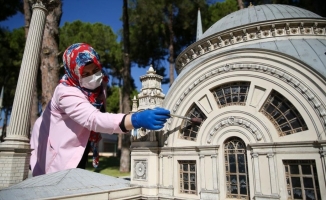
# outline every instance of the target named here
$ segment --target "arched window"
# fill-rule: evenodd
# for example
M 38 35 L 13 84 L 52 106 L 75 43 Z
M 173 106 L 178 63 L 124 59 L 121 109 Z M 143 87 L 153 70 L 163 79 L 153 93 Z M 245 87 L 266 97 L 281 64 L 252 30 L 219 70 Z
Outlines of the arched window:
M 307 130 L 307 126 L 301 115 L 289 100 L 287 100 L 284 96 L 277 92 L 278 91 L 273 90 L 262 107 L 261 112 L 269 118 L 273 123 L 277 129 L 279 133 L 280 136 L 284 136 L 302 131 Z
M 249 194 L 249 186 L 247 166 L 246 148 L 245 144 L 241 139 L 236 137 L 232 137 L 227 140 L 224 144 L 224 150 L 225 166 L 226 178 L 227 198 L 244 199 L 249 199 L 250 195 Z
M 191 121 L 187 120 L 183 120 L 180 131 L 180 138 L 189 140 L 194 141 L 196 141 L 197 135 L 201 125 L 206 119 L 207 118 L 205 114 L 200 110 L 196 104 L 193 104 L 186 115 L 187 117 L 192 118 L 201 118 L 202 120 L 202 122 L 198 124 L 199 123 L 192 123 Z
M 250 85 L 250 82 L 233 82 L 225 84 L 219 86 L 215 88 L 211 91 L 214 96 L 217 103 L 220 109 L 221 108 L 226 106 L 235 105 L 245 105 Z

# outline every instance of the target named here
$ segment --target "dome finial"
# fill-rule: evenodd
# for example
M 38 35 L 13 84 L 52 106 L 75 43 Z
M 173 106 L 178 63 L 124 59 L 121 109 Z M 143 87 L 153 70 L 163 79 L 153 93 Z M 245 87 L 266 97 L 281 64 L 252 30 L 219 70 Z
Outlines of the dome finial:
M 202 24 L 201 17 L 200 8 L 198 8 L 197 23 L 197 28 L 196 41 L 198 41 L 201 37 L 203 33 L 202 28 Z

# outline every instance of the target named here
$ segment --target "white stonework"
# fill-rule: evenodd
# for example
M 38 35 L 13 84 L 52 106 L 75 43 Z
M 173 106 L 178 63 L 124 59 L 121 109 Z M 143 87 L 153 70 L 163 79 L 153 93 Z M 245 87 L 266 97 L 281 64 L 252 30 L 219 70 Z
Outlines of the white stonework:
M 163 129 L 163 135 L 157 134 L 157 148 L 151 147 L 144 141 L 132 142 L 131 162 L 147 159 L 149 174 L 146 180 L 131 180 L 131 185 L 141 185 L 147 192 L 143 197 L 171 199 L 254 199 L 258 200 L 273 199 L 290 199 L 292 195 L 311 195 L 308 186 L 303 186 L 298 190 L 293 190 L 297 174 L 293 171 L 295 167 L 300 168 L 301 185 L 307 184 L 303 169 L 315 170 L 316 176 L 310 174 L 309 179 L 315 179 L 313 195 L 320 193 L 313 198 L 325 200 L 326 194 L 325 158 L 326 140 L 326 96 L 325 92 L 326 84 L 326 19 L 306 10 L 290 6 L 280 5 L 261 5 L 252 7 L 234 12 L 217 22 L 181 53 L 176 60 L 177 78 L 163 101 L 163 107 L 178 115 L 189 116 L 200 113 L 205 117 L 199 127 L 190 124 L 185 120 L 172 117 Z M 248 83 L 245 102 L 221 105 L 214 92 L 216 88 L 241 82 Z M 302 118 L 303 123 L 300 130 L 292 130 L 291 134 L 286 132 L 281 120 L 268 111 L 268 102 L 273 102 L 275 98 L 281 98 L 283 105 L 291 105 L 283 111 L 282 104 L 275 105 L 285 117 L 293 112 L 299 113 L 296 119 Z M 243 152 L 246 159 L 244 172 L 237 171 L 233 172 L 230 168 L 235 164 L 239 165 L 244 162 L 238 156 L 236 163 L 230 160 L 234 154 L 234 150 L 224 145 L 234 142 L 233 139 L 241 142 L 246 146 L 238 151 Z M 184 130 L 192 130 L 191 126 L 197 135 L 190 137 Z M 244 196 L 239 192 L 242 187 L 248 188 Z M 248 182 L 240 182 L 240 177 L 245 175 Z M 294 123 L 289 116 L 288 122 Z M 269 97 L 276 92 L 277 96 Z M 195 178 L 190 173 L 196 173 Z M 222 93 L 226 96 L 226 90 Z M 192 171 L 188 167 L 196 169 Z
M 10 126 L 3 143 L 0 144 L 0 161 L 1 165 L 0 176 L 0 188 L 7 187 L 22 181 L 28 177 L 30 154 L 31 151 L 28 137 L 30 129 L 30 114 L 31 110 L 33 86 L 37 76 L 37 72 L 39 65 L 39 61 L 44 27 L 46 18 L 46 10 L 44 5 L 39 1 L 33 5 L 33 12 L 28 36 L 26 42 L 24 53 L 17 85 L 10 122 Z

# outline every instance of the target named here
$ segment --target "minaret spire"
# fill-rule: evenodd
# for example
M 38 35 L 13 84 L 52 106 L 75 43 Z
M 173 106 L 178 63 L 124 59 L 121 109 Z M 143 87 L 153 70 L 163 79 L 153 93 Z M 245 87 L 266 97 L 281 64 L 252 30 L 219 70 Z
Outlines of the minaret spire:
M 196 41 L 200 40 L 199 39 L 203 33 L 202 28 L 202 24 L 201 17 L 200 8 L 198 8 L 197 24 L 197 30 Z

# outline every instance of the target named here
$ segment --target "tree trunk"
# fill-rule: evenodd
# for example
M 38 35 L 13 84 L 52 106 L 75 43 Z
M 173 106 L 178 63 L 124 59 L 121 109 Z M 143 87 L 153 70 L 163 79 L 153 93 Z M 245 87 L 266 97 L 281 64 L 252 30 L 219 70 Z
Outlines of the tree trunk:
M 124 54 L 124 65 L 122 73 L 123 84 L 122 91 L 122 105 L 123 113 L 128 114 L 130 111 L 130 101 L 129 97 L 131 92 L 130 88 L 131 84 L 131 78 L 130 59 L 129 55 L 130 51 L 129 30 L 128 6 L 128 0 L 123 0 L 123 32 Z M 130 168 L 130 132 L 128 133 L 124 134 L 123 133 L 122 138 L 121 156 L 120 161 L 120 172 L 129 172 Z
M 170 34 L 169 41 L 169 59 L 168 57 L 169 64 L 169 71 L 170 87 L 173 84 L 174 80 L 174 46 L 173 41 L 174 43 L 174 39 L 173 22 L 173 6 L 174 5 L 170 4 L 169 15 L 168 27 L 169 31 L 169 36 Z
M 37 81 L 35 81 L 34 83 L 33 90 L 32 103 L 31 112 L 30 123 L 31 131 L 38 116 L 38 102 L 37 85 Z M 28 33 L 30 24 L 31 16 L 31 7 L 29 1 L 30 0 L 24 0 L 24 9 L 25 27 L 25 38 L 27 38 Z M 30 133 L 29 136 L 30 138 Z
M 123 135 L 122 134 L 118 134 L 118 138 L 117 151 L 118 149 L 117 157 L 121 158 L 121 154 L 122 140 Z M 124 112 L 122 110 L 122 92 L 121 85 L 119 85 L 119 113 L 120 113 Z
M 243 9 L 244 8 L 243 3 L 243 1 L 241 0 L 237 0 L 238 2 L 238 6 L 239 10 Z
M 53 9 L 49 10 L 46 20 L 42 45 L 41 58 L 42 85 L 42 110 L 44 110 L 48 102 L 51 100 L 54 90 L 58 83 L 59 79 L 59 71 L 60 67 L 58 59 L 58 55 L 59 49 L 58 50 L 59 42 L 59 25 L 62 13 L 62 6 L 61 1 L 56 1 L 58 2 Z
M 25 36 L 27 39 L 27 36 L 30 24 L 31 16 L 31 8 L 29 2 L 29 0 L 24 0 L 24 7 L 23 5 L 24 11 L 25 27 Z

